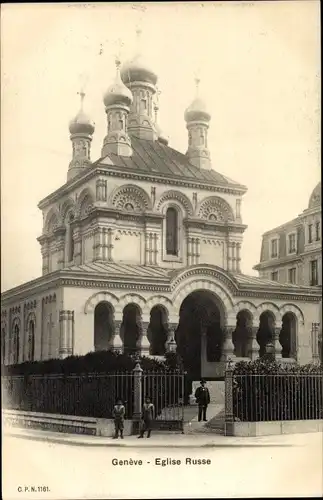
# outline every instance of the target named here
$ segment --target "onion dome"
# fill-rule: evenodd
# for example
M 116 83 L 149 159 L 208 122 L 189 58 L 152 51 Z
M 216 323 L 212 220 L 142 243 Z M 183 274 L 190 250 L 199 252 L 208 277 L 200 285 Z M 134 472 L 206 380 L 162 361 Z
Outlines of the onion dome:
M 93 135 L 95 128 L 95 124 L 90 118 L 83 110 L 83 101 L 85 96 L 84 92 L 80 92 L 81 100 L 81 108 L 75 117 L 75 118 L 70 121 L 69 126 L 69 130 L 71 134 L 82 134 Z
M 197 121 L 206 121 L 206 122 L 210 121 L 211 117 L 210 113 L 207 111 L 205 102 L 199 98 L 196 98 L 186 110 L 184 116 L 186 122 Z
M 121 71 L 121 78 L 124 84 L 128 84 L 132 82 L 141 82 L 148 83 L 155 86 L 157 82 L 158 78 L 156 74 L 143 59 L 141 55 L 136 55 L 133 59 L 127 62 L 122 66 Z
M 120 61 L 116 59 L 116 66 L 117 70 L 116 77 L 114 82 L 107 90 L 104 95 L 103 100 L 106 107 L 118 104 L 125 105 L 128 107 L 130 106 L 133 100 L 133 97 L 131 92 L 125 85 L 122 81 L 120 75 Z
M 308 208 L 310 209 L 321 206 L 321 182 L 319 182 L 314 189 L 310 197 L 309 202 Z
M 205 102 L 198 96 L 198 89 L 200 81 L 199 79 L 195 79 L 197 91 L 196 89 L 197 96 L 190 105 L 185 111 L 184 118 L 186 122 L 197 121 L 204 121 L 209 122 L 211 118 L 210 114 L 207 110 Z
M 136 32 L 137 38 L 137 54 L 130 60 L 124 63 L 121 69 L 121 79 L 126 85 L 132 82 L 142 82 L 150 84 L 154 86 L 156 85 L 158 78 L 156 74 L 142 56 L 140 48 L 141 31 L 139 28 Z

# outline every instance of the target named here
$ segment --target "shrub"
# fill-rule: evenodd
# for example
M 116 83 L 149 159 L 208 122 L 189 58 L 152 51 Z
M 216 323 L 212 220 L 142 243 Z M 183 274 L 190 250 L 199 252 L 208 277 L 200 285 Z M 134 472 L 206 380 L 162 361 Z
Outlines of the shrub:
M 291 420 L 312 419 L 323 418 L 323 372 L 322 365 L 282 365 L 270 359 L 262 358 L 252 362 L 240 362 L 236 364 L 233 373 L 234 380 L 233 397 L 233 408 L 234 416 L 242 421 L 258 421 Z

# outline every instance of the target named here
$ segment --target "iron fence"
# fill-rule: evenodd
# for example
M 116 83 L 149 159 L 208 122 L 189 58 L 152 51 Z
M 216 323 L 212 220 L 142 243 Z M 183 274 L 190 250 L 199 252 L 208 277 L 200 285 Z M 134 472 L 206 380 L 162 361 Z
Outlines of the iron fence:
M 140 388 L 139 392 L 135 390 L 136 378 L 136 373 L 130 372 L 103 374 L 64 375 L 62 374 L 50 375 L 2 376 L 3 392 L 5 397 L 4 406 L 8 409 L 22 410 L 26 411 L 103 418 L 112 418 L 112 411 L 117 399 L 121 399 L 125 406 L 125 419 L 132 419 L 136 408 L 141 407 L 145 397 L 149 397 L 154 405 L 156 413 L 156 419 L 160 421 L 183 421 L 184 387 L 184 373 L 166 371 L 168 372 L 142 372 L 138 380 Z M 136 397 L 140 399 L 136 404 Z
M 246 374 L 244 375 L 234 375 L 232 387 L 232 412 L 235 420 L 246 421 L 250 422 L 255 421 L 274 421 L 323 419 L 323 378 L 321 374 L 288 374 L 262 375 Z

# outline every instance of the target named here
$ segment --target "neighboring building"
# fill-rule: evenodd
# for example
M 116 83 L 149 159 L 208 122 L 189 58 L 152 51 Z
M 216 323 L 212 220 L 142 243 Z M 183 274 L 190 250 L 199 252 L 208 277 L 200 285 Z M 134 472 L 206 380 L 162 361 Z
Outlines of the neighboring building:
M 296 284 L 314 287 L 322 287 L 322 242 L 321 237 L 322 233 L 321 220 L 321 182 L 319 182 L 313 191 L 309 199 L 308 207 L 296 218 L 278 227 L 264 233 L 262 240 L 260 263 L 253 268 L 258 271 L 261 278 L 269 279 L 284 284 Z M 313 330 L 315 337 L 320 336 L 316 341 L 320 346 L 319 352 L 322 353 L 322 341 L 321 328 L 317 329 L 315 325 Z M 317 322 L 313 320 L 314 324 Z
M 319 320 L 320 291 L 307 286 L 289 285 L 241 274 L 240 255 L 245 228 L 241 215 L 241 201 L 247 188 L 213 170 L 208 147 L 208 130 L 211 117 L 203 101 L 197 96 L 185 112 L 188 141 L 187 153 L 183 154 L 169 147 L 157 126 L 153 98 L 156 91 L 157 75 L 138 56 L 120 69 L 118 62 L 116 80 L 103 96 L 108 125 L 100 159 L 92 163 L 89 155 L 95 127 L 82 108 L 70 125 L 73 154 L 68 170 L 66 183 L 39 203 L 44 223 L 40 238 L 43 276 L 2 293 L 1 327 L 3 362 L 9 363 L 85 354 L 93 350 L 114 349 L 160 356 L 177 348 L 193 377 L 223 377 L 227 359 L 254 359 L 265 352 L 268 343 L 273 342 L 277 358 L 306 363 L 314 359 L 311 344 L 311 323 Z

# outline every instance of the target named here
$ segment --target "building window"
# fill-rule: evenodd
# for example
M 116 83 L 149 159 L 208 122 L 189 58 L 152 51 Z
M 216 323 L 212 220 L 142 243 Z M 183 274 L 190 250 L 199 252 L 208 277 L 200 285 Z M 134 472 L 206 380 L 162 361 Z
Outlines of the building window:
M 271 273 L 271 280 L 274 281 L 278 281 L 278 271 L 275 271 Z
M 29 323 L 28 345 L 28 360 L 30 361 L 34 361 L 35 343 L 35 324 L 33 320 L 32 319 Z
M 74 255 L 74 248 L 73 229 L 72 224 L 74 220 L 74 215 L 72 212 L 69 216 L 68 233 L 67 239 L 68 249 L 68 262 L 69 262 L 73 261 Z
M 296 251 L 296 233 L 293 233 L 288 235 L 288 253 L 295 253 Z
M 317 260 L 314 260 L 310 262 L 310 284 L 311 286 L 315 286 L 318 285 L 318 265 Z
M 19 361 L 20 348 L 19 335 L 19 326 L 16 324 L 14 328 L 14 332 L 13 351 L 13 364 L 17 364 Z
M 167 209 L 166 216 L 166 255 L 173 255 L 178 256 L 178 213 L 176 209 L 172 207 Z
M 308 226 L 308 243 L 312 243 L 313 239 L 312 230 L 313 226 L 314 225 L 310 224 Z
M 320 241 L 321 237 L 320 230 L 320 222 L 317 222 L 316 225 L 316 241 Z
M 277 239 L 273 239 L 272 241 L 271 239 L 271 258 L 274 258 L 278 256 L 278 241 Z
M 288 279 L 289 283 L 294 284 L 296 283 L 296 268 L 291 268 L 289 269 L 288 270 Z

